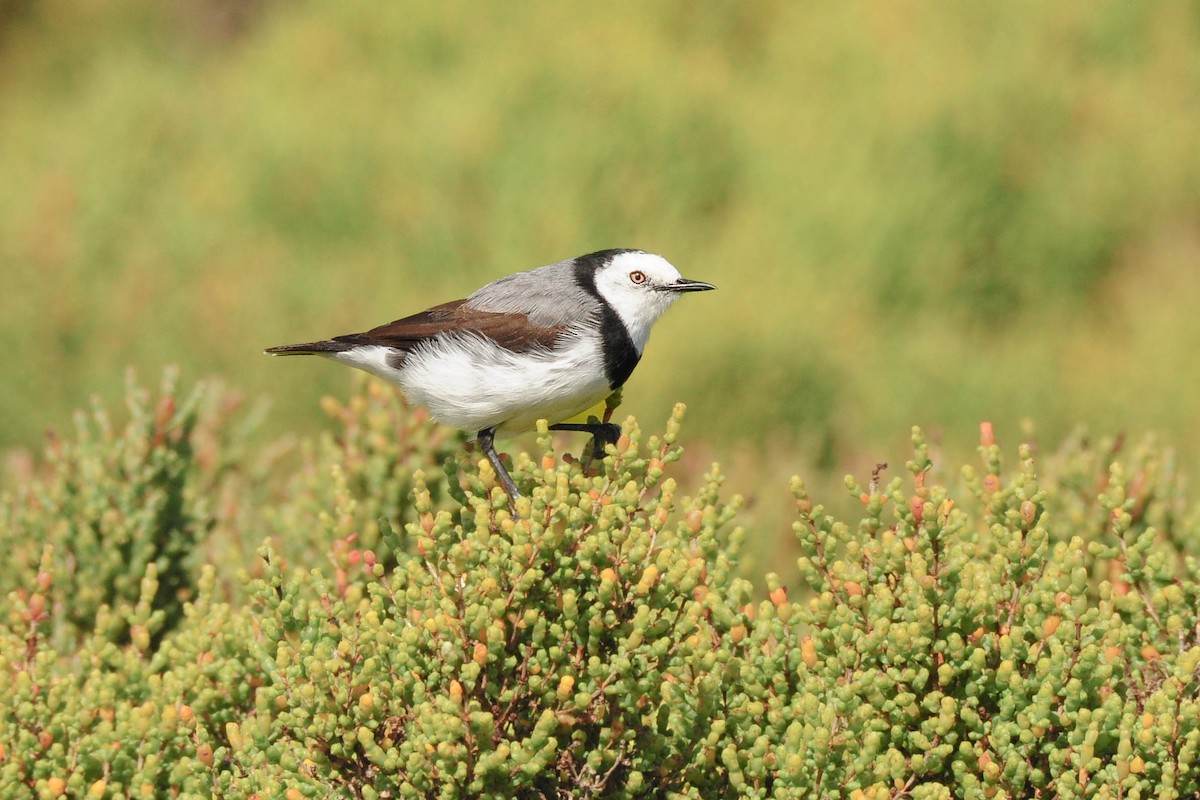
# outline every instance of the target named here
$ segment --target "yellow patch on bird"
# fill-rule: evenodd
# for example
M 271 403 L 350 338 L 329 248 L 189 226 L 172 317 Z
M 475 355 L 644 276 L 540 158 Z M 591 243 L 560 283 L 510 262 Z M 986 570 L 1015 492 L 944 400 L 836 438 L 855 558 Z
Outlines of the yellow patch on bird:
M 602 420 L 604 416 L 606 401 L 602 400 L 586 410 L 572 417 L 571 417 L 560 422 L 573 424 L 577 423 L 582 424 L 589 422 L 589 418 L 594 418 L 598 420 Z

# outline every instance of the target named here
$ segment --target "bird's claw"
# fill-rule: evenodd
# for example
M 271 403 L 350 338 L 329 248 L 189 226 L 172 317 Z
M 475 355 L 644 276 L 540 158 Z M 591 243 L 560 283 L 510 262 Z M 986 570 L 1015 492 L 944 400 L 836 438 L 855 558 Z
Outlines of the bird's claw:
M 606 451 L 606 446 L 610 444 L 616 445 L 621 434 L 621 430 L 620 426 L 613 423 L 599 423 L 593 430 L 593 458 L 596 460 L 601 460 L 605 457 Z

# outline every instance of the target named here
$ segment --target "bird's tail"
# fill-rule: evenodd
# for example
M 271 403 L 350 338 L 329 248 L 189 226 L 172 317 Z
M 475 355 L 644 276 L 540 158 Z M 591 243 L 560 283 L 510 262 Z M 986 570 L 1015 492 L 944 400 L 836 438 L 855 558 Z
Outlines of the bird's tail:
M 263 352 L 270 355 L 309 355 L 313 354 L 320 355 L 341 352 L 353 347 L 349 343 L 329 340 L 315 342 L 291 344 L 267 348 Z

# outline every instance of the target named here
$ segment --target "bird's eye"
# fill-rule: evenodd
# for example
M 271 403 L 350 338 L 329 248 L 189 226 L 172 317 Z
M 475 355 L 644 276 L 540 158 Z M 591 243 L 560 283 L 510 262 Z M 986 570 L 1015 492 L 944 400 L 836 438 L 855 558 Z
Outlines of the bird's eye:
M 636 285 L 640 285 L 646 283 L 647 277 L 645 273 L 641 271 L 635 271 L 630 273 L 629 278 Z

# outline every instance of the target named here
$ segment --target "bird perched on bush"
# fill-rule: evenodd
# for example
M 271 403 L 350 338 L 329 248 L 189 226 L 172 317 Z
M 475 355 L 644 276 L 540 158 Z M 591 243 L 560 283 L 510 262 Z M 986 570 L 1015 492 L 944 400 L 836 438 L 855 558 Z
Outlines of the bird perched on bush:
M 619 435 L 619 427 L 607 422 L 563 423 L 610 396 L 626 382 L 641 357 L 654 323 L 683 293 L 715 289 L 710 283 L 685 279 L 665 258 L 642 250 L 607 249 L 504 277 L 484 286 L 465 299 L 448 302 L 361 333 L 343 335 L 319 341 L 267 348 L 270 355 L 320 355 L 362 369 L 399 386 L 411 402 L 426 407 L 437 421 L 474 434 L 511 498 L 520 494 L 494 448 L 494 436 L 534 430 L 539 419 L 547 419 L 554 430 L 586 431 L 593 435 L 596 455 Z

